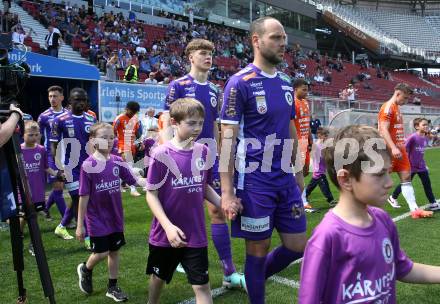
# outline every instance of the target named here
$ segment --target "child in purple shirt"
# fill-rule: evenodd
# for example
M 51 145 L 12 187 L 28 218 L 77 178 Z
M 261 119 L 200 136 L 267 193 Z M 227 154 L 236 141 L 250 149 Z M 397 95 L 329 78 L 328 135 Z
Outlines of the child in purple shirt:
M 440 210 L 440 206 L 433 193 L 428 169 L 425 162 L 424 157 L 425 148 L 428 146 L 429 136 L 430 136 L 428 119 L 423 118 L 417 118 L 412 122 L 416 132 L 408 137 L 405 144 L 411 166 L 411 181 L 416 174 L 420 177 L 427 199 L 429 202 L 429 210 Z M 401 185 L 397 186 L 389 200 L 393 207 L 401 206 L 397 203 L 397 199 L 401 192 Z
M 41 138 L 40 129 L 38 123 L 34 121 L 28 121 L 25 123 L 24 134 L 24 141 L 21 145 L 24 163 L 23 163 L 29 184 L 30 186 L 32 203 L 33 203 L 36 211 L 43 213 L 46 219 L 50 219 L 47 211 L 45 208 L 45 197 L 46 173 L 47 173 L 53 176 L 62 176 L 61 172 L 53 169 L 48 166 L 48 159 L 46 149 L 37 143 Z M 29 253 L 34 256 L 34 252 L 32 244 L 29 244 Z M 22 232 L 24 227 L 25 221 L 20 219 L 20 225 Z
M 324 142 L 328 137 L 329 133 L 328 129 L 322 127 L 318 127 L 317 132 L 318 140 L 315 142 L 313 152 L 312 150 L 313 166 L 313 173 L 312 178 L 310 182 L 306 188 L 306 200 L 315 188 L 319 185 L 320 188 L 330 206 L 334 206 L 336 203 L 331 192 L 328 181 L 326 175 L 326 167 L 324 158 L 323 154 Z M 306 212 L 312 212 L 316 209 L 305 209 Z
M 387 213 L 380 209 L 385 204 L 389 191 L 393 184 L 389 171 L 391 164 L 391 156 L 377 130 L 367 126 L 356 125 L 346 127 L 340 130 L 334 139 L 334 144 L 326 150 L 325 155 L 329 176 L 340 192 L 339 203 L 326 214 L 324 218 L 316 228 L 307 244 L 302 265 L 299 298 L 300 304 L 317 303 L 334 304 L 332 303 L 396 303 L 396 279 L 408 283 L 440 283 L 440 267 L 413 263 L 400 248 L 397 228 Z M 345 161 L 352 155 L 356 155 L 353 161 L 346 165 Z M 357 145 L 349 144 L 355 140 L 359 144 L 357 152 L 352 151 Z
M 215 157 L 205 145 L 194 143 L 202 130 L 205 114 L 203 105 L 193 98 L 181 98 L 172 103 L 170 110 L 170 121 L 175 130 L 173 139 L 154 149 L 147 175 L 147 202 L 154 216 L 149 238 L 149 253 L 146 273 L 151 274 L 150 281 L 148 303 L 153 304 L 159 303 L 160 293 L 165 282 L 169 283 L 178 264 L 181 264 L 195 293 L 197 303 L 213 303 L 209 284 L 208 267 L 207 239 L 205 225 L 204 203 L 205 199 L 218 207 L 220 206 L 220 197 L 210 185 L 211 168 L 214 162 Z M 231 212 L 235 215 L 243 208 L 238 200 Z
M 79 278 L 79 286 L 82 292 L 89 294 L 93 293 L 92 280 L 92 270 L 103 259 L 107 258 L 109 271 L 108 289 L 105 296 L 113 299 L 117 302 L 125 301 L 129 298 L 117 285 L 119 262 L 119 249 L 125 244 L 123 210 L 120 189 L 121 180 L 131 185 L 136 184 L 145 185 L 145 179 L 134 177 L 127 164 L 118 156 L 111 154 L 114 137 L 113 127 L 106 123 L 96 123 L 90 129 L 90 136 L 94 149 L 93 154 L 86 159 L 82 165 L 80 171 L 78 220 L 76 234 L 77 240 L 84 241 L 85 236 L 84 219 L 87 226 L 87 230 L 90 237 L 92 252 L 87 261 L 78 265 L 77 270 Z
M 45 197 L 46 173 L 56 177 L 60 171 L 56 171 L 48 166 L 48 159 L 46 149 L 37 143 L 39 140 L 41 135 L 38 123 L 34 121 L 28 121 L 25 123 L 24 138 L 24 142 L 21 146 L 24 162 L 24 166 L 29 183 L 31 186 L 31 193 L 32 201 L 37 212 L 41 211 L 45 212 Z

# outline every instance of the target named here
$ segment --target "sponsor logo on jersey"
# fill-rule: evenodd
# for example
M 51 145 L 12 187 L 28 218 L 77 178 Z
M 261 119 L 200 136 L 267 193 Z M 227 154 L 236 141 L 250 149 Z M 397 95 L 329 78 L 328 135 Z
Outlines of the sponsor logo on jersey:
M 226 115 L 230 117 L 234 117 L 236 114 L 236 107 L 237 89 L 235 88 L 231 88 L 229 93 L 228 100 L 228 105 L 226 111 Z
M 75 137 L 75 132 L 73 127 L 69 127 L 67 128 L 68 134 L 68 136 L 71 137 Z
M 257 96 L 256 99 L 257 112 L 260 114 L 265 114 L 267 111 L 267 105 L 266 101 L 265 96 Z
M 241 217 L 241 229 L 242 231 L 255 232 L 262 232 L 266 231 L 270 229 L 270 218 L 269 216 L 262 218 L 253 218 L 242 216 Z
M 259 90 L 261 91 L 254 91 L 252 92 L 254 96 L 265 96 L 266 94 L 267 93 L 263 90 Z

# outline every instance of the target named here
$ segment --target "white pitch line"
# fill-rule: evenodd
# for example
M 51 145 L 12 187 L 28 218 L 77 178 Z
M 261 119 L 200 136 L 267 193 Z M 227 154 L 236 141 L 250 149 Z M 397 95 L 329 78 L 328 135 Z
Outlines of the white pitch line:
M 275 282 L 281 284 L 297 289 L 299 289 L 299 281 L 292 280 L 287 278 L 276 275 L 273 275 L 268 279 Z
M 272 275 L 269 279 L 270 280 L 277 283 L 291 287 L 297 289 L 299 289 L 299 281 L 292 280 L 287 278 L 276 275 Z M 212 291 L 212 297 L 215 298 L 224 294 L 228 292 L 228 291 L 229 290 L 224 287 L 220 287 L 213 290 Z M 403 214 L 396 217 L 392 218 L 393 222 L 397 222 L 406 218 L 410 216 L 412 212 L 407 212 Z M 185 300 L 177 304 L 195 304 L 195 298 L 190 298 L 192 299 Z M 289 265 L 286 269 L 292 266 L 292 265 L 299 264 L 302 262 L 303 258 L 299 258 L 301 259 L 296 260 L 290 264 Z M 418 208 L 425 209 L 430 205 L 428 204 L 425 205 Z

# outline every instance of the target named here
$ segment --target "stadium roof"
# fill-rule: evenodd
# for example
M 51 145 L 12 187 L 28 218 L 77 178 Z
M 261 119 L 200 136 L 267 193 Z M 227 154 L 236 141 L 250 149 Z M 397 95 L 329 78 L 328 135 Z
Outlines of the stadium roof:
M 376 5 L 376 7 L 387 7 L 404 8 L 423 12 L 428 11 L 440 11 L 440 0 L 340 0 L 336 2 L 339 2 L 340 4 L 355 5 L 369 5 L 371 8 L 371 5 Z

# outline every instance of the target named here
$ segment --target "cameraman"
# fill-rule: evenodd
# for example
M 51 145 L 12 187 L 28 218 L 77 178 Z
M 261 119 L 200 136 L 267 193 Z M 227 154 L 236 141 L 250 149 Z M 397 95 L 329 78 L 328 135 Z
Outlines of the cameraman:
M 9 109 L 10 111 L 10 117 L 2 124 L 0 124 L 0 147 L 1 147 L 10 139 L 14 132 L 16 128 L 18 121 L 22 119 L 23 115 L 23 113 L 19 108 L 12 104 L 11 104 Z

